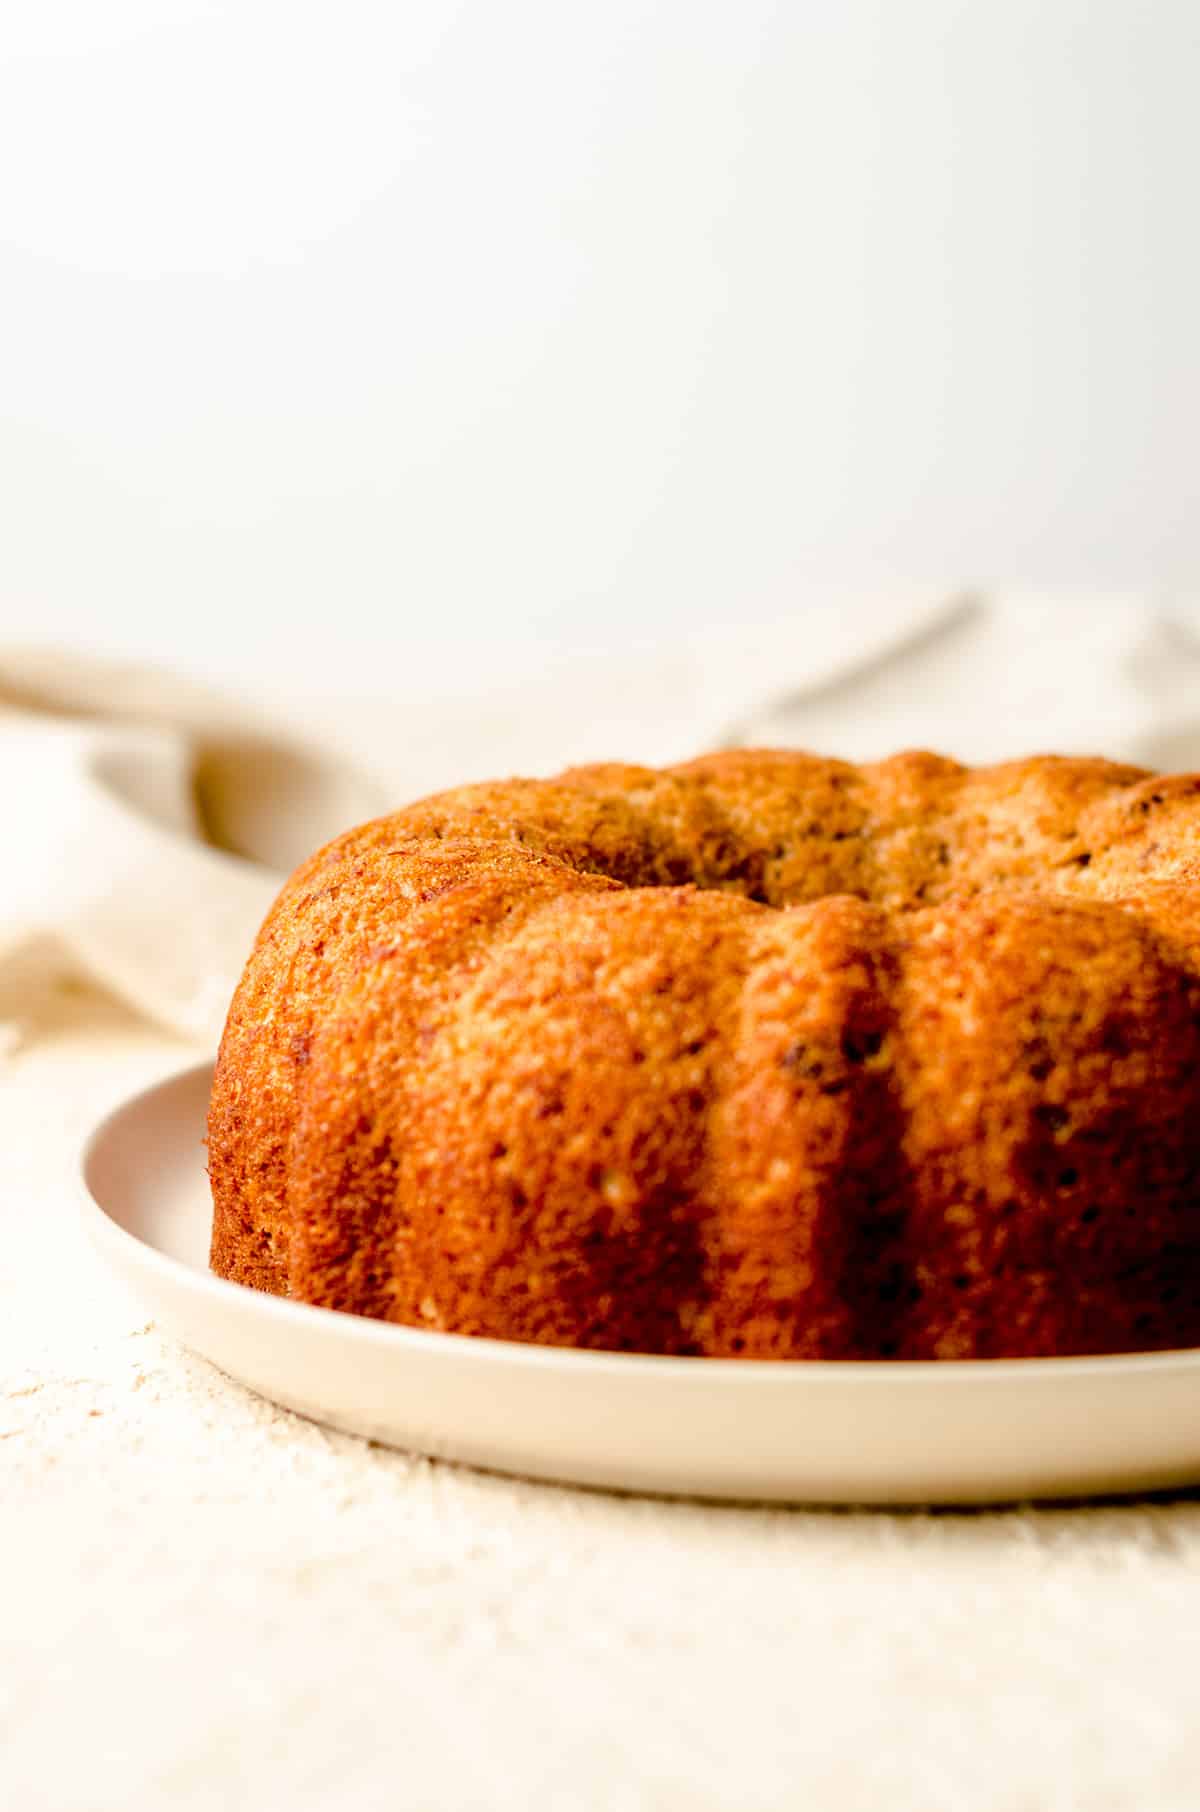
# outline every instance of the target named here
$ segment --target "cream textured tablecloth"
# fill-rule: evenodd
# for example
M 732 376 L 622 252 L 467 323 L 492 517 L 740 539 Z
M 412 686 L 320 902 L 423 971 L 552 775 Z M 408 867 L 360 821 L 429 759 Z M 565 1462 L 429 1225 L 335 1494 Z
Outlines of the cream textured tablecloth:
M 134 1087 L 194 1057 L 198 1047 L 89 985 L 65 940 L 25 940 L 0 969 L 0 1226 L 0 1804 L 7 1812 L 361 1807 L 496 1812 L 697 1812 L 810 1807 L 849 1812 L 1194 1812 L 1200 1804 L 1200 1500 L 958 1514 L 839 1513 L 708 1507 L 574 1492 L 479 1475 L 334 1436 L 258 1400 L 164 1340 L 93 1258 L 76 1230 L 76 1146 L 95 1116 Z M 1167 711 L 1132 709 L 1110 746 L 1166 731 Z M 1142 705 L 1155 660 L 1173 663 L 1157 629 L 1138 655 Z

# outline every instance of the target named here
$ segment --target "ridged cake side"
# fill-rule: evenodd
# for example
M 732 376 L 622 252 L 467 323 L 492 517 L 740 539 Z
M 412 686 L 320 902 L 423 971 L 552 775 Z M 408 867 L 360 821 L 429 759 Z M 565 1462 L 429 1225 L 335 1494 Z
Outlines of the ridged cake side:
M 964 1357 L 1161 1347 L 1200 1341 L 1200 782 L 1091 761 L 1039 760 L 976 771 L 924 754 L 859 768 L 797 754 L 737 752 L 662 771 L 607 765 L 560 778 L 459 789 L 347 834 L 297 871 L 263 929 L 232 1007 L 220 1056 L 209 1125 L 216 1270 L 258 1288 L 419 1326 L 587 1347 L 775 1357 Z

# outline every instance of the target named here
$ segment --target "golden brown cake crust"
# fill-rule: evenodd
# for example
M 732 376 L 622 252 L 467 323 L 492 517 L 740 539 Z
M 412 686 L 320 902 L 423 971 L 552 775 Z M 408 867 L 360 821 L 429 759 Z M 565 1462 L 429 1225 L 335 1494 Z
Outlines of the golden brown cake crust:
M 562 1345 L 686 1354 L 792 1358 L 957 1358 L 1117 1351 L 1200 1344 L 1200 776 L 1157 776 L 1104 761 L 1045 757 L 976 770 L 921 752 L 862 767 L 793 752 L 735 751 L 661 771 L 616 764 L 454 790 L 343 835 L 296 871 L 263 927 L 230 1011 L 209 1111 L 214 1270 L 262 1290 L 421 1327 Z

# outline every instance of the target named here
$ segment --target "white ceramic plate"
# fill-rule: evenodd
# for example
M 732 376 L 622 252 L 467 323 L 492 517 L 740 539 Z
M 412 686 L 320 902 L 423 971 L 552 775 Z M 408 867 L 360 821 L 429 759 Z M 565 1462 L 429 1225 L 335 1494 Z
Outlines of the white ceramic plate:
M 1200 1481 L 1200 1351 L 1110 1358 L 950 1363 L 757 1363 L 574 1352 L 410 1330 L 268 1297 L 212 1277 L 207 1268 L 210 1205 L 201 1138 L 212 1067 L 203 1064 L 136 1096 L 97 1127 L 83 1154 L 87 1226 L 95 1244 L 158 1320 L 190 1348 L 262 1394 L 323 1423 L 399 1447 L 533 1477 L 633 1490 L 739 1499 L 865 1503 L 964 1503 L 1161 1489 Z

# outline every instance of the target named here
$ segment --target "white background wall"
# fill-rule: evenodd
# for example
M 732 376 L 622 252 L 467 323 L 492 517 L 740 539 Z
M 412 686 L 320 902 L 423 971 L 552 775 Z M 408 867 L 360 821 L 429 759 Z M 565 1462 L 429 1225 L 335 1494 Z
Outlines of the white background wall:
M 354 671 L 513 672 L 545 651 L 799 609 L 847 584 L 974 579 L 1064 587 L 1184 589 L 1200 584 L 1197 178 L 1200 173 L 1200 9 L 1190 0 L 609 0 L 389 0 L 389 4 L 162 0 L 44 0 L 0 12 L 0 625 L 7 640 L 72 640 L 225 672 L 236 659 L 346 680 Z

